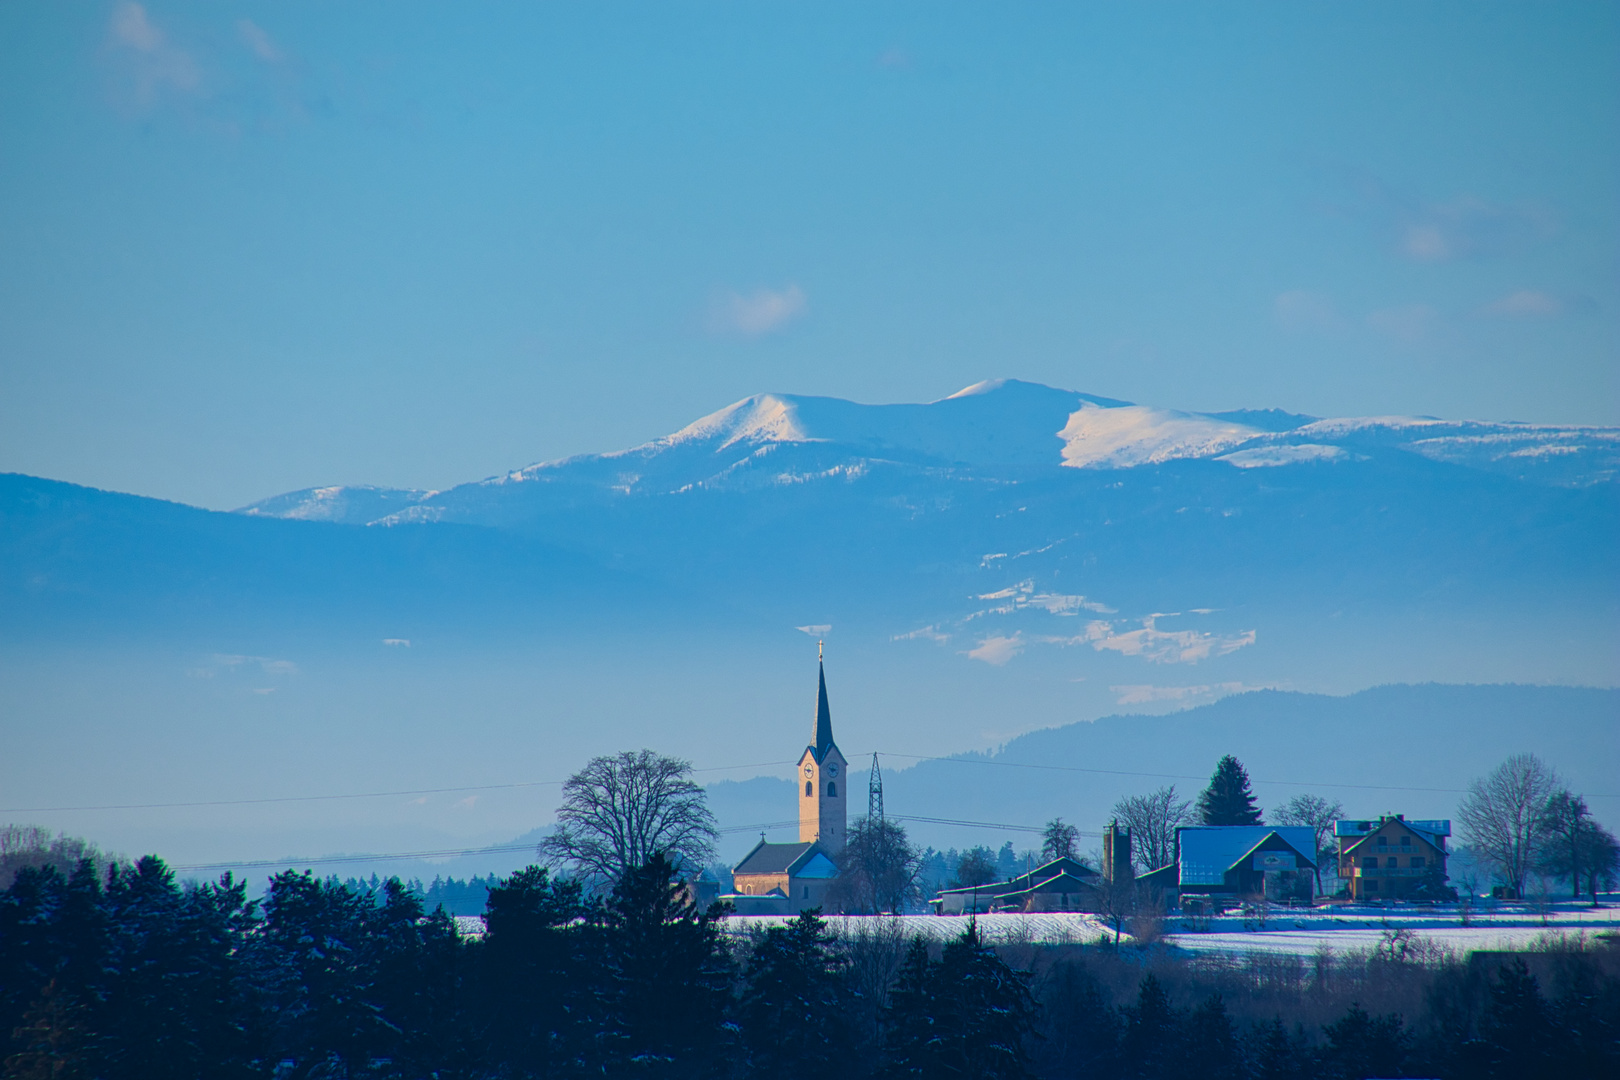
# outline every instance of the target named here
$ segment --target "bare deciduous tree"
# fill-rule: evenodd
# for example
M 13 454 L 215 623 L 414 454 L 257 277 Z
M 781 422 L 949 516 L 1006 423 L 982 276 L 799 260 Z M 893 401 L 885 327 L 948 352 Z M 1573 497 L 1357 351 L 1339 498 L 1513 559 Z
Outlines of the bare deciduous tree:
M 1175 786 L 1170 785 L 1146 795 L 1127 797 L 1116 803 L 1110 815 L 1120 824 L 1130 827 L 1133 859 L 1139 873 L 1148 873 L 1176 860 L 1175 840 L 1177 828 L 1193 822 L 1190 802 L 1178 798 Z
M 1078 831 L 1076 827 L 1066 823 L 1060 818 L 1054 818 L 1047 823 L 1044 830 L 1041 857 L 1043 861 L 1049 861 L 1065 857 L 1073 859 L 1077 856 Z
M 1488 776 L 1474 780 L 1457 809 L 1465 841 L 1518 895 L 1523 896 L 1526 878 L 1535 861 L 1542 834 L 1542 813 L 1559 782 L 1556 773 L 1536 756 L 1528 753 L 1511 756 Z
M 93 844 L 83 839 L 61 835 L 53 838 L 49 831 L 38 826 L 0 825 L 0 891 L 8 889 L 21 869 L 53 867 L 64 877 L 70 877 L 82 859 L 91 860 L 98 878 L 105 879 L 108 867 L 119 860 L 104 854 Z
M 626 871 L 644 865 L 656 854 L 662 853 L 682 872 L 694 872 L 714 857 L 715 820 L 707 807 L 704 790 L 691 780 L 691 763 L 644 750 L 595 758 L 565 783 L 556 831 L 539 845 L 539 855 L 551 863 L 569 866 L 577 874 L 599 888 L 618 881 Z
M 1314 837 L 1313 861 L 1317 863 L 1316 876 L 1317 889 L 1320 894 L 1322 887 L 1320 867 L 1324 854 L 1330 851 L 1335 822 L 1344 816 L 1343 804 L 1312 794 L 1302 794 L 1294 797 L 1272 811 L 1273 821 L 1277 824 L 1291 826 L 1303 826 L 1312 828 Z
M 890 819 L 860 818 L 849 828 L 844 851 L 838 860 L 840 872 L 830 896 L 831 901 L 846 912 L 886 913 L 901 914 L 915 894 L 921 861 L 901 825 Z

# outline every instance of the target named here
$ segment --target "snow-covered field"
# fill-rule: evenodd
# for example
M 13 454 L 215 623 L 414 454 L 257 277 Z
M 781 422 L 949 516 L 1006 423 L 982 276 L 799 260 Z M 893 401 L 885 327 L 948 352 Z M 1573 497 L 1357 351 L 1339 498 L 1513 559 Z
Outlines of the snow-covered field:
M 1409 931 L 1412 936 L 1397 946 L 1422 952 L 1428 945 L 1459 953 L 1522 949 L 1557 935 L 1620 934 L 1620 907 L 1589 908 L 1566 904 L 1557 905 L 1544 917 L 1527 906 L 1503 905 L 1474 912 L 1464 927 L 1455 907 L 1339 907 L 1301 912 L 1282 910 L 1268 918 L 1263 927 L 1233 915 L 1207 920 L 1207 929 L 1192 931 L 1186 918 L 1170 917 L 1164 921 L 1164 943 L 1192 953 L 1240 953 L 1263 952 L 1312 955 L 1324 950 L 1339 953 L 1388 947 L 1397 931 Z M 1092 944 L 1114 933 L 1094 915 L 1078 913 L 984 914 L 976 917 L 981 936 L 988 944 Z M 963 934 L 971 919 L 966 916 L 905 915 L 901 916 L 830 916 L 825 919 L 834 933 L 843 938 L 877 935 L 942 943 Z M 748 915 L 727 917 L 720 925 L 725 933 L 745 936 L 791 922 L 790 916 Z M 458 932 L 465 937 L 481 937 L 485 927 L 481 916 L 455 917 Z
M 1555 904 L 1545 919 L 1527 906 L 1505 905 L 1473 912 L 1466 927 L 1454 907 L 1339 907 L 1301 912 L 1283 910 L 1270 916 L 1263 926 L 1235 915 L 1207 920 L 1207 929 L 1192 931 L 1188 920 L 1174 916 L 1164 920 L 1165 943 L 1190 952 L 1279 952 L 1309 955 L 1324 949 L 1335 952 L 1376 949 L 1395 931 L 1409 931 L 1415 936 L 1408 949 L 1428 944 L 1459 952 L 1523 949 L 1546 935 L 1620 933 L 1620 907 L 1591 908 Z M 994 914 L 977 916 L 981 936 L 991 944 L 1045 944 L 1094 943 L 1110 931 L 1096 916 L 1074 913 Z M 938 943 L 962 934 L 969 918 L 909 915 L 896 917 L 834 916 L 826 921 L 843 938 L 868 933 L 896 934 L 907 939 L 918 935 Z M 789 922 L 787 916 L 733 916 L 722 924 L 728 932 L 744 934 Z
M 1335 952 L 1379 948 L 1393 931 L 1411 931 L 1418 943 L 1428 943 L 1460 952 L 1523 949 L 1546 935 L 1620 933 L 1620 907 L 1592 908 L 1564 903 L 1554 906 L 1544 917 L 1526 905 L 1501 905 L 1473 912 L 1466 927 L 1455 907 L 1339 907 L 1300 913 L 1282 911 L 1267 919 L 1263 927 L 1232 916 L 1208 920 L 1207 929 L 1189 933 L 1187 919 L 1168 919 L 1166 942 L 1191 952 L 1243 952 L 1258 951 L 1312 954 L 1324 948 Z
M 1045 944 L 1095 943 L 1104 930 L 1102 923 L 1094 916 L 1078 913 L 1052 913 L 1048 914 L 983 914 L 976 917 L 982 940 L 992 944 L 1040 943 Z M 825 921 L 837 936 L 851 938 L 866 934 L 895 935 L 905 940 L 920 936 L 931 942 L 943 942 L 959 936 L 966 930 L 971 919 L 965 916 L 904 915 L 900 916 L 828 916 Z M 721 925 L 729 933 L 746 934 L 791 922 L 790 916 L 752 915 L 727 917 Z

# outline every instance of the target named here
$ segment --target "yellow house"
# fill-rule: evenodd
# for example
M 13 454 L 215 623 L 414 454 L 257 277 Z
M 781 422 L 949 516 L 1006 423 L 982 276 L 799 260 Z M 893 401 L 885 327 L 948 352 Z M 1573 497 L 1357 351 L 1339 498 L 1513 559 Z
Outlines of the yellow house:
M 1446 839 L 1450 834 L 1450 820 L 1406 820 L 1403 815 L 1385 816 L 1372 820 L 1344 820 L 1335 822 L 1335 835 L 1339 846 L 1338 873 L 1345 882 L 1351 900 L 1406 899 L 1420 891 L 1435 891 L 1446 882 Z

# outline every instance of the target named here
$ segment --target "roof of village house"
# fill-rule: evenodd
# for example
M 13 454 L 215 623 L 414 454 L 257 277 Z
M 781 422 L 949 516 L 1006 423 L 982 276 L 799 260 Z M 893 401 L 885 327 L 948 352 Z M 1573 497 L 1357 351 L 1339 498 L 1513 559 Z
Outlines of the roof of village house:
M 1023 892 L 1040 887 L 1046 891 L 1066 891 L 1059 889 L 1045 887 L 1061 876 L 1066 876 L 1083 885 L 1090 885 L 1084 879 L 1096 876 L 1098 872 L 1071 858 L 1060 857 L 1006 881 L 986 883 L 978 886 L 964 886 L 941 890 L 939 895 L 976 893 L 980 895 L 1000 895 L 1006 893 Z
M 1445 851 L 1440 838 L 1449 835 L 1450 821 L 1435 821 L 1411 822 L 1398 817 L 1382 819 L 1371 823 L 1372 828 L 1364 830 L 1339 832 L 1338 825 L 1360 826 L 1369 823 L 1357 821 L 1335 823 L 1335 833 L 1340 839 L 1340 856 L 1350 855 L 1364 844 L 1371 843 L 1385 825 L 1395 824 L 1429 847 L 1441 853 Z M 1441 826 L 1444 830 L 1426 828 L 1425 826 Z
M 996 899 L 1010 899 L 1038 893 L 1058 893 L 1067 894 L 1078 893 L 1095 887 L 1095 881 L 1066 872 L 1060 872 L 1028 885 L 996 892 Z M 1025 881 L 1030 875 L 1026 875 L 1014 881 Z M 1097 877 L 1094 871 L 1090 878 Z
M 836 877 L 838 869 L 815 842 L 775 844 L 761 840 L 733 869 L 733 875 L 764 874 L 787 874 L 791 876 L 807 878 Z
M 1351 820 L 1337 820 L 1334 825 L 1334 836 L 1339 837 L 1359 837 L 1372 834 L 1391 821 L 1395 821 L 1419 834 L 1423 834 L 1425 839 L 1432 843 L 1436 837 L 1451 836 L 1451 821 L 1446 819 L 1408 820 L 1398 816 L 1391 818 L 1386 816 L 1375 819 Z
M 1283 826 L 1251 825 L 1247 826 L 1189 826 L 1178 829 L 1180 885 L 1223 885 L 1227 872 L 1252 856 L 1274 835 L 1307 866 L 1314 868 L 1315 834 L 1309 826 Z

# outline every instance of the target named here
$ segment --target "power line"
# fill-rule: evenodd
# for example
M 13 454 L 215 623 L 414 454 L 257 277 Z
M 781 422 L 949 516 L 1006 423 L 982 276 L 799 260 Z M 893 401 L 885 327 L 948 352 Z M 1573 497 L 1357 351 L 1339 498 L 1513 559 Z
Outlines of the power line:
M 537 780 L 506 783 L 352 793 L 189 801 L 69 806 L 0 808 L 0 813 L 7 814 L 220 807 L 332 801 L 503 790 L 563 785 L 563 780 Z M 972 765 L 1159 779 L 1205 781 L 1205 776 L 998 761 L 981 758 L 921 755 L 892 752 L 876 752 L 895 758 Z M 1464 794 L 1466 789 L 1396 785 L 1382 785 L 1251 778 L 1251 783 L 1292 787 Z M 783 760 L 694 769 L 695 774 L 792 765 L 795 761 Z M 1583 793 L 1585 798 L 1620 798 L 1617 794 Z
M 566 782 L 558 779 L 495 784 L 353 793 L 156 803 L 39 807 L 0 808 L 0 813 L 32 813 L 212 807 L 343 800 L 514 789 L 544 786 L 560 786 Z M 773 761 L 696 769 L 691 771 L 699 773 L 792 765 L 795 761 Z
M 918 761 L 932 761 L 962 764 L 1108 775 L 1203 781 L 1209 780 L 1207 776 L 1116 770 L 1096 769 L 1080 767 L 997 761 L 987 759 L 920 755 L 889 752 L 882 752 L 885 756 L 905 758 Z M 1289 780 L 1268 780 L 1251 778 L 1251 783 L 1295 787 L 1344 788 L 1364 790 L 1465 794 L 1467 789 L 1389 785 L 1379 785 Z M 1582 793 L 1585 798 L 1620 798 L 1620 794 Z

